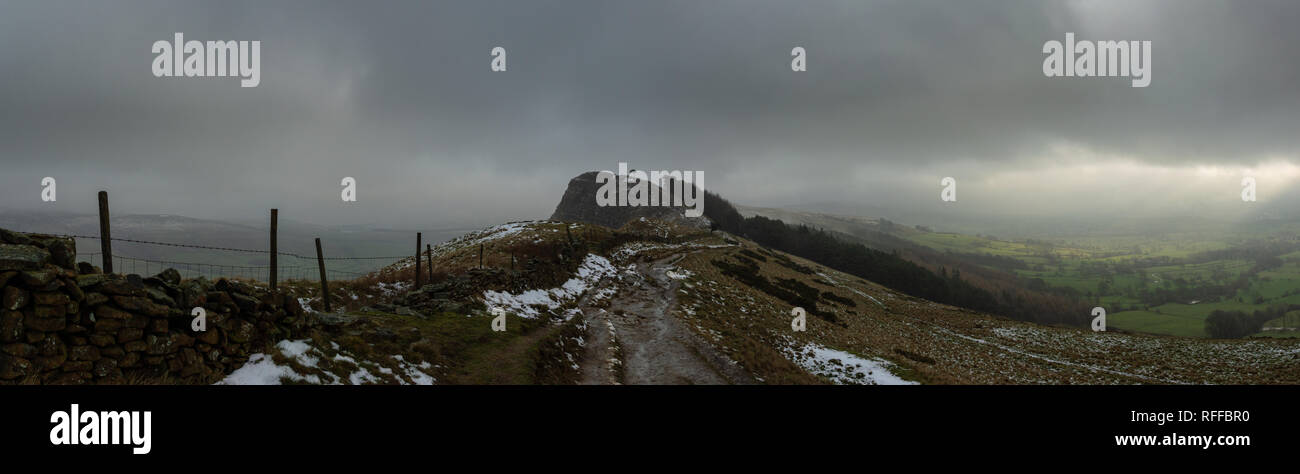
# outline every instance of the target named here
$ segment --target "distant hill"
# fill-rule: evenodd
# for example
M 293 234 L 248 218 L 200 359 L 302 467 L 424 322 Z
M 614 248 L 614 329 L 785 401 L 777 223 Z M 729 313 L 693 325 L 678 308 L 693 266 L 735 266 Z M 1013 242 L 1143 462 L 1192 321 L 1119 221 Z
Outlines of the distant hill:
M 560 201 L 551 217 L 552 221 L 587 222 L 614 228 L 618 228 L 629 222 L 640 219 L 652 219 L 669 221 L 700 228 L 708 228 L 711 222 L 705 217 L 690 218 L 685 216 L 686 207 L 665 205 L 647 206 L 599 206 L 595 198 L 602 185 L 597 180 L 598 172 L 592 171 L 576 176 L 570 180 Z M 661 192 L 661 188 L 652 183 L 649 186 L 651 192 Z

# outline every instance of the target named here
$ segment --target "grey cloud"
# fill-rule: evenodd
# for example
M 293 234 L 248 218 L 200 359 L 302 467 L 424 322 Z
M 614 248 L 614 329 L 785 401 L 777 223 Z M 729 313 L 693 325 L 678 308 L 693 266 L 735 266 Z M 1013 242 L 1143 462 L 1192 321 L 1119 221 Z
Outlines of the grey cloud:
M 1300 11 L 1295 2 L 1066 2 L 978 1 L 354 2 L 6 2 L 0 9 L 0 153 L 7 172 L 0 179 L 0 207 L 40 207 L 34 184 L 47 174 L 61 177 L 60 210 L 89 210 L 95 190 L 108 187 L 127 210 L 217 217 L 244 216 L 277 205 L 320 223 L 386 222 L 419 225 L 445 220 L 479 223 L 548 215 L 568 178 L 587 169 L 613 169 L 622 160 L 644 168 L 705 170 L 710 186 L 738 200 L 766 204 L 842 199 L 906 201 L 935 193 L 929 176 L 953 167 L 975 177 L 1056 164 L 1052 149 L 1063 144 L 1160 166 L 1194 165 L 1251 166 L 1268 157 L 1295 160 L 1300 122 L 1300 59 L 1290 50 L 1300 35 L 1289 23 Z M 1120 79 L 1047 79 L 1040 74 L 1042 42 L 1062 38 L 1067 30 L 1086 38 L 1153 40 L 1155 66 L 1152 87 L 1136 90 Z M 149 45 L 178 31 L 198 40 L 263 40 L 262 85 L 242 90 L 234 78 L 177 80 L 151 77 Z M 336 200 L 341 176 L 358 177 L 361 201 L 347 208 Z M 488 51 L 499 44 L 509 50 L 509 73 L 490 73 Z M 809 72 L 789 72 L 790 47 L 809 49 Z

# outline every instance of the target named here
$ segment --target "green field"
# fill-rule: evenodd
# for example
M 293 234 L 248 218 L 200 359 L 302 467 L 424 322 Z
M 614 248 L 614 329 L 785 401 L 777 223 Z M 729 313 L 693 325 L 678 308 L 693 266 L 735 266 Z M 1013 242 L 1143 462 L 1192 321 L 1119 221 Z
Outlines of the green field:
M 1109 327 L 1133 331 L 1173 335 L 1187 337 L 1205 337 L 1203 316 L 1187 315 L 1161 314 L 1148 311 L 1126 311 L 1107 316 L 1107 323 Z
M 1261 227 L 1203 232 L 1166 233 L 1157 235 L 1093 235 L 1013 240 L 1001 240 L 987 236 L 923 231 L 907 228 L 895 235 L 940 252 L 981 256 L 1010 257 L 1025 264 L 1011 271 L 1026 279 L 1037 279 L 1054 291 L 1069 291 L 1088 302 L 1107 308 L 1109 326 L 1123 330 L 1188 337 L 1205 337 L 1205 319 L 1212 311 L 1223 310 L 1249 313 L 1279 305 L 1300 305 L 1300 249 L 1293 236 L 1300 232 L 1300 223 L 1272 223 Z M 1299 337 L 1300 331 L 1284 331 L 1281 318 L 1266 322 L 1261 337 Z M 1292 311 L 1284 327 L 1300 327 L 1300 315 Z M 1260 266 L 1261 257 L 1280 260 L 1280 264 Z

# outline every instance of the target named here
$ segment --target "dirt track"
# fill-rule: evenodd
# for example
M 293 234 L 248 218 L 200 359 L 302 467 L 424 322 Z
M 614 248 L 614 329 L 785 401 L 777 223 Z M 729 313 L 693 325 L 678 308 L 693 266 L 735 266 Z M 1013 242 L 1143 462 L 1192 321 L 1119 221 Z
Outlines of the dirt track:
M 671 314 L 677 304 L 676 294 L 680 282 L 666 275 L 674 263 L 685 255 L 679 254 L 649 263 L 637 262 L 632 272 L 624 274 L 620 286 L 606 309 L 587 306 L 585 300 L 580 306 L 587 321 L 588 331 L 581 384 L 748 384 L 756 382 L 745 370 L 732 362 L 694 334 Z

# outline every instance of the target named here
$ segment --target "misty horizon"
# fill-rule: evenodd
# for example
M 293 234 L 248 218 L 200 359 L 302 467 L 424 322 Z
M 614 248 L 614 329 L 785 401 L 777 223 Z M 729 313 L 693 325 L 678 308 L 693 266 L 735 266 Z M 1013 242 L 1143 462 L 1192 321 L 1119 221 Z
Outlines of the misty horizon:
M 1169 2 L 931 2 L 791 3 L 594 2 L 562 5 L 514 5 L 492 2 L 394 2 L 381 9 L 345 2 L 303 9 L 292 3 L 10 3 L 1 8 L 0 147 L 0 207 L 27 211 L 94 213 L 96 191 L 107 189 L 115 214 L 168 214 L 227 221 L 259 221 L 269 207 L 303 223 L 401 228 L 481 226 L 550 216 L 570 177 L 627 163 L 633 168 L 702 170 L 711 191 L 743 206 L 877 208 L 900 216 L 1126 219 L 1186 215 L 1228 220 L 1296 215 L 1300 116 L 1300 60 L 1286 47 L 1300 39 L 1289 23 L 1300 11 L 1294 2 L 1257 2 L 1247 9 L 1215 2 L 1177 2 L 1178 16 L 1164 14 Z M 1042 46 L 1070 32 L 1081 38 L 1152 41 L 1153 82 L 1141 89 L 1114 78 L 1044 77 Z M 261 84 L 246 89 L 233 79 L 153 77 L 150 45 L 180 32 L 196 40 L 261 41 Z M 509 70 L 492 72 L 489 51 L 499 45 L 509 50 Z M 796 46 L 808 49 L 808 71 L 790 72 L 790 50 Z M 357 203 L 339 202 L 340 178 L 357 178 Z M 958 202 L 939 201 L 942 177 L 958 179 Z M 42 177 L 58 179 L 58 201 L 40 201 Z M 1246 176 L 1258 179 L 1258 203 L 1238 199 Z

